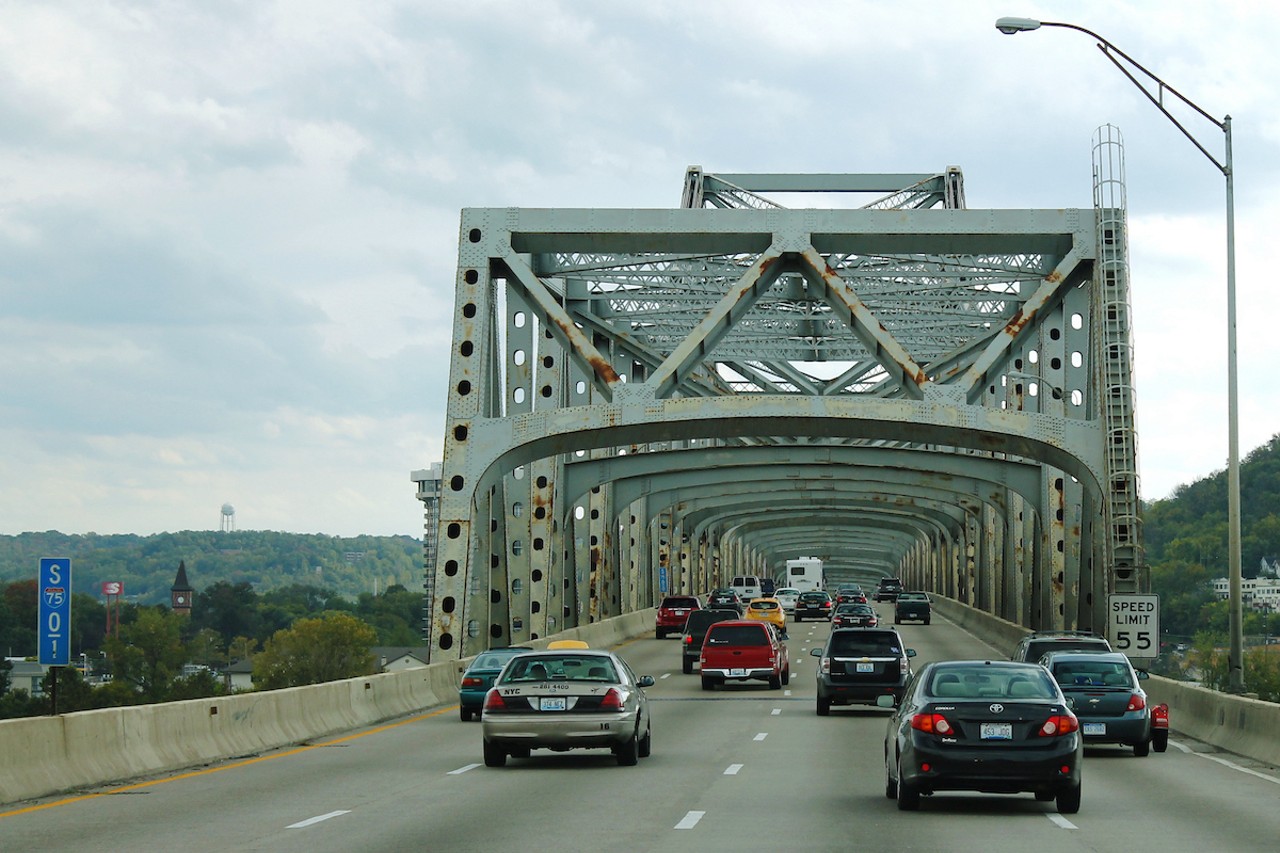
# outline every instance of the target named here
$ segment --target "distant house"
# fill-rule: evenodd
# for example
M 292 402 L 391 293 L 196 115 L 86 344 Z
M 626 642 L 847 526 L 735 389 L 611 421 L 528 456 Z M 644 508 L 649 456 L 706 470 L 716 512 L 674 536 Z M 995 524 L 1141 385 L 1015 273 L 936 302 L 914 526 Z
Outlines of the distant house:
M 10 659 L 12 668 L 10 672 L 10 690 L 24 689 L 33 697 L 43 695 L 42 682 L 48 672 L 49 667 L 33 661 Z
M 370 650 L 377 660 L 381 672 L 396 672 L 411 669 L 426 667 L 430 647 L 420 646 L 418 647 L 375 647 Z
M 222 670 L 223 682 L 227 689 L 233 691 L 248 691 L 253 690 L 252 671 L 252 661 L 248 659 L 234 661 Z

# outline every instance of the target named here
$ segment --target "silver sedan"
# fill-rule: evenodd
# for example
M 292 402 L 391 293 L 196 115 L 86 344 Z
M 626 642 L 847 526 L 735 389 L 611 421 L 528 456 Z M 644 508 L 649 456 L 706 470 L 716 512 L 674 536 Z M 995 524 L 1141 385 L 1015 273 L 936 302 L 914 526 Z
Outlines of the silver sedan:
M 534 748 L 558 751 L 586 748 L 610 748 L 621 766 L 636 765 L 639 758 L 651 754 L 651 718 L 643 688 L 654 685 L 652 676 L 636 676 L 623 659 L 609 652 L 593 650 L 551 650 L 522 654 L 509 661 L 486 696 L 482 714 L 483 751 L 486 767 L 504 767 L 508 756 L 526 759 Z

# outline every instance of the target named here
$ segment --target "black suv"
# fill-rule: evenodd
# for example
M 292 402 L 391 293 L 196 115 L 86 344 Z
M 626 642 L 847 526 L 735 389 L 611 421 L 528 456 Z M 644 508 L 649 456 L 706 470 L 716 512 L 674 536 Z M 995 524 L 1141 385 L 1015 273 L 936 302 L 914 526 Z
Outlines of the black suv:
M 792 617 L 794 622 L 799 623 L 806 617 L 813 618 L 830 619 L 833 606 L 831 596 L 825 591 L 809 591 L 800 594 L 796 601 Z
M 903 586 L 902 581 L 898 578 L 890 578 L 886 577 L 879 580 L 877 589 L 874 595 L 874 601 L 894 601 L 898 593 L 903 590 Z
M 698 662 L 707 631 L 714 623 L 740 619 L 741 615 L 737 609 L 705 609 L 692 612 L 686 621 L 682 641 L 682 671 L 686 674 L 692 673 L 694 664 Z
M 1042 631 L 1032 633 L 1022 638 L 1011 655 L 1010 660 L 1037 663 L 1046 653 L 1064 651 L 1097 652 L 1111 652 L 1112 650 L 1107 640 L 1096 633 L 1084 631 Z
M 813 649 L 809 654 L 818 657 L 816 713 L 820 716 L 828 716 L 832 705 L 857 704 L 877 705 L 879 696 L 892 696 L 895 705 L 900 702 L 911 674 L 910 658 L 916 656 L 916 651 L 905 647 L 897 630 L 882 628 L 840 628 L 832 631 L 825 647 Z

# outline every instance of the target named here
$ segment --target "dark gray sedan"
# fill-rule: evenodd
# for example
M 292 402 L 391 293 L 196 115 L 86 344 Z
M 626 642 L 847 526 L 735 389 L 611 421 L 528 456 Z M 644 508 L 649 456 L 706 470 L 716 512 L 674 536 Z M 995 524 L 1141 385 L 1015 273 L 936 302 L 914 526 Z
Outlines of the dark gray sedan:
M 1147 673 L 1136 671 L 1125 654 L 1090 652 L 1055 652 L 1042 657 L 1040 663 L 1051 672 L 1079 719 L 1085 744 L 1117 744 L 1131 746 L 1136 757 L 1148 756 L 1153 736 L 1151 709 L 1146 695 L 1138 683 L 1147 677 Z
M 508 756 L 527 759 L 534 748 L 561 751 L 590 748 L 609 748 L 620 765 L 631 766 L 651 752 L 651 718 L 643 688 L 654 685 L 652 676 L 636 676 L 623 659 L 607 651 L 576 649 L 525 653 L 510 660 L 486 696 L 482 714 L 483 752 L 486 766 L 504 767 Z

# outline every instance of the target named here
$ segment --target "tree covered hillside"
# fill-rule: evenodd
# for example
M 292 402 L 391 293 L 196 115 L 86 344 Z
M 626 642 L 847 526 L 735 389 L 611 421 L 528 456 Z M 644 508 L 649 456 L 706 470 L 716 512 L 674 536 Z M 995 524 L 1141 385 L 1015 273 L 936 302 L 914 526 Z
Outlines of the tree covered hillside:
M 1144 515 L 1144 532 L 1148 565 L 1154 566 L 1173 561 L 1189 563 L 1204 567 L 1213 577 L 1227 576 L 1228 524 L 1227 475 L 1224 469 L 1192 484 L 1180 486 L 1170 498 L 1146 504 Z M 1280 557 L 1280 434 L 1249 454 L 1241 465 L 1241 525 L 1242 567 L 1245 578 L 1256 576 L 1262 557 Z
M 142 604 L 167 604 L 179 562 L 185 562 L 188 579 L 197 591 L 222 581 L 231 584 L 250 583 L 259 593 L 297 584 L 327 588 L 352 601 L 361 593 L 385 590 L 396 583 L 410 590 L 422 590 L 422 548 L 420 540 L 409 537 L 363 536 L 348 538 L 266 531 L 187 531 L 149 535 L 70 535 L 53 531 L 0 536 L 0 581 L 35 579 L 41 557 L 71 557 L 73 568 L 73 592 L 100 598 L 102 581 L 121 581 L 125 600 Z

